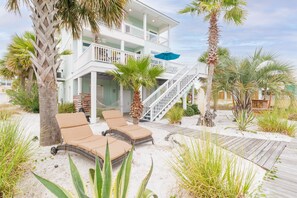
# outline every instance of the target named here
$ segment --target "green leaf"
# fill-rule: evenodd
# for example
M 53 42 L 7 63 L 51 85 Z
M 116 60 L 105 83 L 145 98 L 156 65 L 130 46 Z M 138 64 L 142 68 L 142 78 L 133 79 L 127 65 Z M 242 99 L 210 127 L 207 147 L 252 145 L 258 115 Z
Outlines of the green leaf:
M 131 169 L 132 165 L 133 153 L 133 147 L 129 153 L 128 157 L 126 158 L 127 160 L 124 174 L 124 178 L 123 189 L 122 198 L 125 198 L 127 196 L 128 188 L 130 181 Z
M 98 157 L 97 159 L 96 157 L 95 173 L 94 178 L 94 184 L 95 182 L 94 189 L 94 193 L 96 198 L 101 198 L 102 196 L 102 190 L 103 180 L 100 166 L 99 161 Z
M 119 171 L 118 171 L 115 183 L 114 184 L 113 189 L 114 197 L 119 198 L 123 196 L 121 196 L 122 194 L 122 179 L 124 175 L 125 168 L 127 164 L 127 158 L 125 158 L 124 161 L 123 161 Z
M 74 185 L 76 190 L 79 197 L 80 198 L 86 198 L 89 197 L 85 195 L 85 191 L 83 182 L 77 168 L 73 162 L 69 154 L 69 161 L 71 174 L 73 182 Z
M 102 197 L 105 198 L 110 198 L 111 196 L 112 178 L 112 170 L 110 157 L 109 146 L 107 141 L 107 144 L 106 149 L 104 162 L 103 169 L 103 184 Z
M 149 172 L 146 176 L 142 182 L 140 187 L 136 196 L 136 198 L 143 198 L 144 194 L 145 190 L 146 192 L 146 187 L 149 180 L 151 176 L 153 169 L 153 161 L 152 159 L 152 164 Z
M 59 198 L 70 198 L 71 196 L 69 192 L 68 192 L 64 189 L 56 184 L 54 184 L 54 183 L 39 176 L 34 173 L 33 173 L 36 178 L 50 191 L 56 196 Z
M 149 189 L 145 189 L 145 191 L 143 193 L 142 198 L 152 198 L 150 197 L 158 198 L 158 197 L 154 192 Z

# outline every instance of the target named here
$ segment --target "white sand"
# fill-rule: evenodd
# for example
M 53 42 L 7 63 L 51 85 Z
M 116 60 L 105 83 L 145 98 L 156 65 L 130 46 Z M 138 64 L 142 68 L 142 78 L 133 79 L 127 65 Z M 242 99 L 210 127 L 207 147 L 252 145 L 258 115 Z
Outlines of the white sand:
M 292 138 L 288 136 L 278 133 L 261 132 L 255 124 L 256 120 L 256 118 L 253 122 L 249 128 L 248 126 L 248 131 L 241 131 L 236 128 L 236 123 L 231 120 L 233 120 L 233 116 L 231 111 L 217 111 L 217 116 L 215 120 L 215 127 L 210 128 L 196 125 L 199 115 L 197 115 L 190 117 L 183 117 L 181 125 L 176 125 L 182 127 L 200 130 L 205 130 L 209 132 L 215 133 L 223 135 L 234 136 L 250 138 L 266 139 L 268 140 L 285 141 L 290 142 Z M 168 119 L 163 119 L 157 122 L 164 123 L 168 123 Z
M 164 140 L 168 132 L 161 129 L 149 128 L 153 133 L 153 136 L 155 140 L 155 145 L 148 143 L 136 147 L 133 158 L 133 162 L 131 180 L 128 197 L 134 197 L 142 180 L 149 170 L 152 158 L 154 162 L 154 168 L 153 173 L 148 185 L 148 188 L 152 190 L 162 198 L 177 194 L 178 189 L 175 178 L 168 162 L 172 156 L 173 143 Z M 68 160 L 68 154 L 70 154 L 74 162 L 77 166 L 90 194 L 91 194 L 88 171 L 89 169 L 94 167 L 93 162 L 75 153 L 61 151 L 55 156 L 50 155 L 50 147 L 38 147 L 38 141 L 34 143 L 36 151 L 32 161 L 34 168 L 32 171 L 50 180 L 75 193 L 71 179 Z M 29 170 L 18 185 L 19 193 L 16 197 L 41 198 L 54 197 L 32 174 Z M 22 124 L 25 128 L 26 135 L 32 136 L 39 136 L 39 114 L 26 114 L 21 114 L 22 120 Z M 266 136 L 261 133 L 254 134 L 237 132 L 236 130 L 232 129 L 222 130 L 222 126 L 217 125 L 216 130 L 222 134 L 226 133 L 228 134 L 249 137 L 266 138 L 268 139 L 273 138 L 286 140 L 290 139 L 274 134 Z M 253 166 L 256 172 L 256 178 L 257 184 L 261 182 L 265 172 L 263 169 L 246 160 L 241 159 L 246 165 Z M 197 117 L 193 117 L 189 118 L 184 118 L 182 126 L 192 128 L 200 128 L 195 125 L 196 123 Z M 107 128 L 107 125 L 101 121 L 100 122 L 91 126 L 95 134 L 99 134 Z M 233 122 L 229 121 L 224 121 L 222 125 L 227 126 Z M 118 167 L 115 167 L 114 172 L 115 177 Z M 166 120 L 162 120 L 161 122 L 166 122 Z M 57 169 L 54 165 L 58 165 Z M 217 120 L 222 119 L 218 117 Z
M 169 133 L 163 130 L 148 128 L 154 132 L 155 145 L 148 143 L 136 147 L 133 157 L 133 162 L 130 187 L 129 190 L 129 197 L 133 197 L 136 195 L 139 185 L 148 172 L 151 164 L 151 157 L 154 162 L 154 169 L 148 185 L 148 188 L 152 190 L 160 196 L 158 197 L 169 197 L 174 194 L 176 187 L 176 181 L 168 163 L 168 161 L 172 155 L 170 143 L 164 140 L 165 136 Z M 34 168 L 33 172 L 50 180 L 73 192 L 74 194 L 75 190 L 73 187 L 69 168 L 68 153 L 70 154 L 74 162 L 79 168 L 80 173 L 87 186 L 90 187 L 88 171 L 89 169 L 94 167 L 93 162 L 75 153 L 61 151 L 55 156 L 50 155 L 50 147 L 38 147 L 35 154 L 33 158 L 33 164 Z M 32 174 L 29 170 L 18 186 L 20 191 L 17 197 L 40 198 L 54 197 Z M 26 128 L 25 132 L 31 136 L 39 136 L 39 116 L 36 114 L 22 114 L 22 123 Z M 102 122 L 91 126 L 95 134 L 101 134 L 101 131 L 107 129 L 107 125 Z M 115 176 L 119 167 L 115 167 L 114 176 Z M 38 141 L 33 145 L 38 146 Z M 89 188 L 89 195 L 92 190 Z M 58 164 L 57 168 L 53 167 Z

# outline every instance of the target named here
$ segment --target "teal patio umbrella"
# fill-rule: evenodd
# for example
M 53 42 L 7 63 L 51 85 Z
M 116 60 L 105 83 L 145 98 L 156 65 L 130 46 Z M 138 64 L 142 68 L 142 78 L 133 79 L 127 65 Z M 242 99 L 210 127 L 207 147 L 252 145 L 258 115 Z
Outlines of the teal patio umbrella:
M 181 55 L 170 52 L 162 52 L 164 53 L 157 54 L 153 57 L 164 60 L 174 60 L 180 57 L 180 56 Z

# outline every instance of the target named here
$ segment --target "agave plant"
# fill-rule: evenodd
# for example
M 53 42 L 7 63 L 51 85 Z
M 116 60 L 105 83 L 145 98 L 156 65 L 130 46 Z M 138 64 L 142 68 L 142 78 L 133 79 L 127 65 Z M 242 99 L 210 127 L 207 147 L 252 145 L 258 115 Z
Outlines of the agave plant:
M 90 169 L 89 171 L 93 192 L 95 198 L 126 198 L 127 196 L 131 172 L 132 162 L 133 149 L 129 152 L 128 156 L 124 159 L 115 179 L 114 183 L 112 185 L 112 169 L 109 148 L 107 143 L 107 145 L 104 164 L 101 170 L 98 158 L 96 158 L 95 169 Z M 75 197 L 84 198 L 88 198 L 85 187 L 78 170 L 70 156 L 69 157 L 70 169 L 74 186 L 76 190 L 77 196 L 75 196 L 70 192 L 66 190 L 60 186 L 33 173 L 38 180 L 49 190 L 56 196 L 59 198 L 70 198 Z M 153 160 L 152 164 L 148 174 L 146 176 L 142 182 L 137 193 L 136 198 L 147 198 L 152 197 L 157 198 L 158 196 L 150 190 L 146 188 L 148 182 L 153 170 Z

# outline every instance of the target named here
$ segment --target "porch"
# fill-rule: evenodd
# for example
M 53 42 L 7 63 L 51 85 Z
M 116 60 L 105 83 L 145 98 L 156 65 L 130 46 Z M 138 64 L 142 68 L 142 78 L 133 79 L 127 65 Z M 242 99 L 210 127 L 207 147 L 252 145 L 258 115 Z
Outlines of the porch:
M 90 123 L 96 123 L 98 117 L 102 117 L 102 111 L 106 110 L 115 109 L 119 110 L 124 113 L 129 113 L 133 97 L 133 90 L 124 87 L 117 82 L 113 80 L 112 76 L 105 73 L 95 71 L 91 71 L 91 72 L 85 75 L 79 77 L 73 80 L 73 101 L 75 105 L 77 110 L 82 107 L 90 117 Z M 141 88 L 141 95 L 144 100 L 146 98 L 167 80 L 158 79 L 158 84 L 155 88 L 149 89 Z

